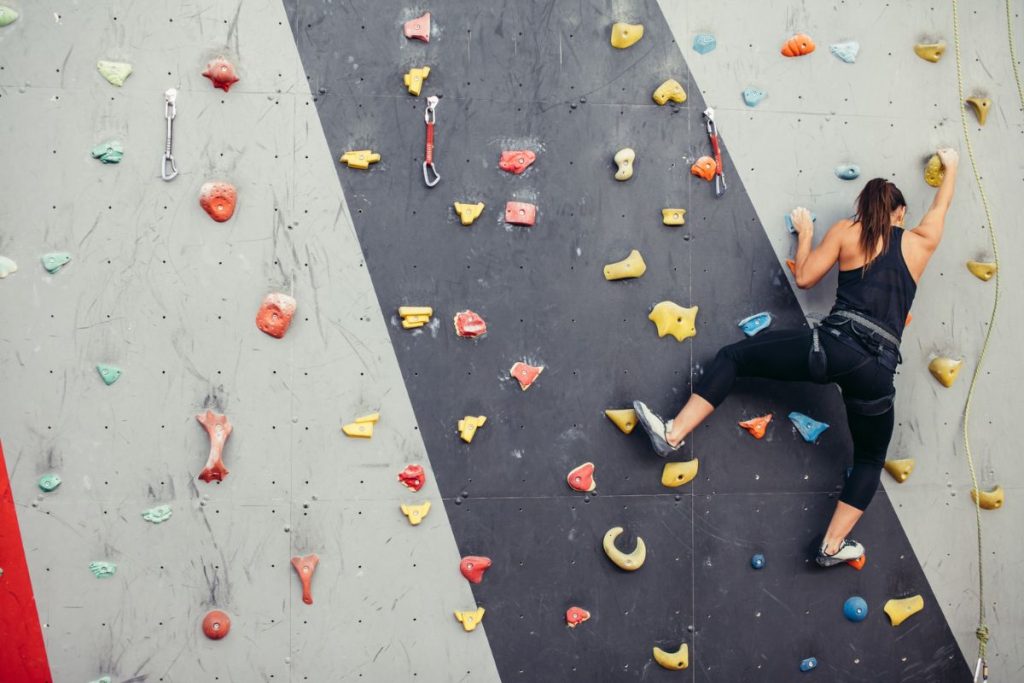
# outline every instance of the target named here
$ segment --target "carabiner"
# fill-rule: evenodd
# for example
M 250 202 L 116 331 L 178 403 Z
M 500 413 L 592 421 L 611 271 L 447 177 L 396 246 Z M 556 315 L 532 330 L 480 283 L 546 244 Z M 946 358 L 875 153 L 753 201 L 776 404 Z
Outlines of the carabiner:
M 176 114 L 176 99 L 177 93 L 176 89 L 172 88 L 165 91 L 165 107 L 166 135 L 165 150 L 162 161 L 161 172 L 161 178 L 166 181 L 172 180 L 178 173 L 172 153 L 172 124 Z
M 439 96 L 428 96 L 424 117 L 426 125 L 426 143 L 425 156 L 423 164 L 423 173 L 425 184 L 429 187 L 433 187 L 438 184 L 440 177 L 433 162 L 434 136 L 434 127 L 436 119 L 435 109 L 439 101 Z

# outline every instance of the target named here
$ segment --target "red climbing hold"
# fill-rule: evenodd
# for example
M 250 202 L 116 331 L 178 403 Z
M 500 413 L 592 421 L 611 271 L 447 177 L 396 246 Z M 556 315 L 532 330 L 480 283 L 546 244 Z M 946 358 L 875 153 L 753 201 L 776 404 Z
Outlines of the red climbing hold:
M 786 259 L 786 264 L 794 276 L 796 275 L 796 264 L 795 260 L 791 259 Z
M 709 156 L 701 156 L 691 167 L 691 174 L 708 181 L 714 180 L 717 168 L 717 164 L 713 158 Z
M 521 174 L 536 161 L 536 155 L 533 151 L 527 150 L 513 150 L 511 151 L 503 151 L 500 156 L 499 167 L 503 170 L 517 175 Z
M 596 488 L 596 483 L 594 479 L 594 473 L 595 467 L 592 462 L 586 462 L 570 471 L 567 477 L 567 484 L 574 490 L 582 492 L 593 492 Z
M 225 222 L 233 216 L 237 201 L 237 190 L 232 184 L 221 181 L 213 181 L 205 183 L 201 188 L 199 200 L 202 207 L 212 219 L 218 222 Z
M 266 296 L 257 314 L 256 323 L 259 329 L 265 333 L 276 338 L 282 338 L 288 330 L 297 305 L 295 299 L 287 294 L 279 293 L 271 293 Z
M 397 475 L 398 481 L 411 490 L 417 493 L 425 484 L 425 473 L 423 467 L 417 464 L 410 464 Z
M 462 558 L 460 565 L 460 570 L 464 577 L 472 583 L 477 584 L 481 583 L 484 572 L 492 566 L 492 559 L 482 556 L 467 556 Z
M 507 223 L 516 225 L 533 226 L 535 222 L 537 207 L 533 204 L 522 202 L 510 201 L 506 203 L 505 212 L 505 219 Z
M 580 624 L 588 620 L 591 616 L 590 612 L 580 607 L 572 606 L 566 612 L 566 623 L 570 628 L 574 628 Z
M 467 309 L 456 314 L 454 318 L 454 323 L 457 335 L 461 337 L 467 337 L 471 338 L 485 335 L 487 330 L 485 321 L 476 313 Z
M 866 563 L 866 553 L 859 558 L 847 562 L 849 565 L 858 571 L 862 570 Z
M 202 622 L 202 629 L 204 633 L 209 639 L 216 640 L 222 639 L 229 633 L 231 625 L 230 617 L 224 612 L 219 610 L 214 610 L 207 613 Z
M 319 560 L 318 554 L 313 554 L 301 557 L 297 556 L 292 558 L 291 562 L 301 580 L 303 592 L 302 597 L 303 602 L 307 604 L 313 604 L 313 600 L 311 592 L 311 581 Z
M 406 38 L 420 40 L 424 42 L 429 42 L 430 31 L 431 27 L 431 12 L 427 12 L 420 17 L 405 22 L 404 27 L 404 34 Z
M 223 481 L 229 472 L 223 462 L 223 448 L 232 431 L 232 427 L 226 415 L 214 413 L 208 409 L 206 413 L 197 415 L 196 419 L 202 424 L 208 433 L 210 441 L 210 449 L 207 462 L 205 466 L 198 477 L 208 483 L 212 480 Z
M 748 431 L 754 438 L 759 439 L 763 438 L 766 432 L 767 425 L 772 421 L 772 414 L 768 414 L 763 416 L 757 417 L 737 423 L 742 427 Z
M 543 366 L 532 366 L 522 362 L 516 362 L 509 371 L 513 378 L 517 379 L 523 391 L 529 388 L 543 370 Z
M 800 33 L 795 35 L 787 40 L 781 49 L 781 54 L 787 57 L 797 57 L 809 54 L 815 50 L 815 43 L 808 35 Z
M 208 63 L 206 71 L 201 74 L 211 80 L 215 88 L 221 88 L 227 93 L 231 86 L 239 80 L 234 67 L 231 63 L 222 57 L 218 57 Z

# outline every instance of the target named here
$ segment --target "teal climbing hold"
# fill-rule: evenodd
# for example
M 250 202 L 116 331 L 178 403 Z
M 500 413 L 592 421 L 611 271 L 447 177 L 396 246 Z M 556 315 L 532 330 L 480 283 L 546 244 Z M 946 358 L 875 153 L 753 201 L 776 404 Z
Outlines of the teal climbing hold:
M 169 519 L 172 515 L 172 508 L 168 505 L 162 505 L 146 510 L 142 514 L 143 518 L 147 521 L 157 524 L 161 523 Z
M 122 373 L 121 369 L 115 366 L 104 364 L 98 364 L 96 368 L 105 384 L 109 386 L 116 382 L 120 377 Z
M 91 151 L 92 157 L 98 159 L 105 164 L 113 164 L 120 163 L 123 157 L 123 147 L 121 142 L 117 140 L 109 140 L 94 147 Z
M 809 657 L 801 661 L 800 668 L 801 672 L 807 672 L 811 671 L 817 667 L 818 663 L 815 657 Z
M 859 42 L 855 41 L 847 41 L 830 45 L 830 49 L 831 53 L 846 63 L 855 63 L 860 47 Z
M 753 88 L 747 88 L 742 91 L 742 96 L 746 105 L 750 107 L 756 107 L 766 96 L 766 92 Z
M 38 485 L 40 489 L 46 492 L 52 491 L 60 485 L 62 480 L 57 474 L 50 473 L 42 476 L 38 481 Z
M 717 45 L 714 35 L 707 33 L 702 33 L 695 35 L 693 42 L 693 50 L 701 54 L 706 54 L 715 49 Z
M 90 683 L 112 683 L 112 680 L 110 676 L 102 676 L 102 677 L 93 681 L 88 682 Z
M 111 577 L 115 574 L 117 567 L 115 563 L 104 561 L 94 561 L 90 563 L 89 568 L 96 578 L 107 578 Z
M 860 622 L 867 618 L 868 614 L 868 607 L 866 602 L 861 596 L 852 596 L 845 601 L 843 609 L 844 615 L 847 619 L 853 622 Z
M 860 169 L 858 165 L 851 164 L 837 166 L 835 169 L 835 175 L 839 178 L 845 180 L 852 180 L 858 178 L 860 175 Z
M 17 271 L 18 268 L 16 263 L 8 257 L 0 256 L 0 279 L 6 278 L 9 275 Z
M 41 259 L 43 267 L 51 274 L 57 273 L 65 265 L 71 261 L 71 255 L 67 252 L 52 252 L 43 255 Z
M 6 26 L 14 22 L 18 18 L 19 14 L 11 8 L 6 6 L 0 6 L 0 27 Z
M 752 568 L 759 570 L 764 568 L 766 562 L 765 557 L 762 553 L 757 553 L 752 556 L 751 560 L 751 564 Z
M 772 321 L 772 315 L 768 312 L 762 312 L 747 317 L 740 321 L 738 325 L 748 337 L 751 337 L 769 326 Z
M 791 412 L 788 416 L 805 441 L 812 443 L 815 442 L 822 433 L 829 428 L 828 424 L 814 420 L 808 416 L 798 412 Z
M 791 233 L 797 233 L 790 214 L 785 214 L 784 219 L 786 226 L 787 230 Z M 812 222 L 816 222 L 817 218 L 816 214 L 811 212 Z

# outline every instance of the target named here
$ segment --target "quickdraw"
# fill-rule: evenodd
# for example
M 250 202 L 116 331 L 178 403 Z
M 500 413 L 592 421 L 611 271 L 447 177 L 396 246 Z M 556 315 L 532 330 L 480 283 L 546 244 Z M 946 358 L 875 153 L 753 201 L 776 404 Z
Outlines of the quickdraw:
M 428 96 L 425 112 L 426 132 L 426 143 L 425 156 L 423 164 L 423 172 L 425 184 L 429 187 L 433 187 L 438 184 L 440 177 L 433 162 L 435 114 L 435 110 L 441 96 Z
M 173 120 L 176 115 L 176 102 L 177 90 L 172 88 L 165 91 L 165 105 L 166 137 L 165 150 L 162 161 L 161 174 L 161 178 L 166 181 L 170 181 L 177 176 L 178 172 L 172 153 L 172 132 Z
M 716 164 L 715 177 L 715 196 L 720 197 L 724 194 L 727 188 L 726 182 L 724 176 L 723 165 L 719 143 L 717 129 L 714 118 L 714 108 L 708 107 L 703 113 L 706 120 L 707 131 L 710 139 Z

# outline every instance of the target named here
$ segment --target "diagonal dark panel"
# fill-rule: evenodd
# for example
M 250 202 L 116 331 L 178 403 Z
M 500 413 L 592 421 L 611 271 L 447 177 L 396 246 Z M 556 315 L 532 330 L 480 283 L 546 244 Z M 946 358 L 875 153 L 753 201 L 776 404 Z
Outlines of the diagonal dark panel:
M 727 197 L 715 201 L 708 185 L 689 176 L 689 160 L 708 151 L 700 114 L 705 106 L 655 2 L 636 2 L 633 16 L 614 15 L 612 2 L 480 2 L 445 0 L 410 9 L 370 0 L 325 4 L 285 2 L 329 144 L 335 153 L 372 147 L 384 160 L 366 172 L 339 167 L 339 174 L 381 305 L 391 313 L 401 304 L 433 305 L 440 327 L 411 333 L 392 320 L 391 334 L 461 552 L 490 555 L 496 563 L 475 591 L 495 658 L 505 680 L 546 681 L 581 680 L 792 680 L 803 657 L 816 656 L 828 680 L 863 681 L 969 680 L 967 668 L 887 497 L 881 492 L 859 530 L 869 549 L 869 567 L 818 572 L 804 560 L 829 513 L 851 452 L 836 390 L 808 385 L 744 384 L 686 446 L 700 458 L 700 475 L 679 491 L 660 486 L 661 466 L 639 435 L 623 436 L 602 414 L 642 396 L 667 413 L 688 395 L 690 379 L 721 345 L 741 338 L 735 321 L 758 310 L 772 310 L 778 327 L 806 324 L 740 180 L 733 172 Z M 423 64 L 433 68 L 422 94 L 444 94 L 437 112 L 436 162 L 443 179 L 433 190 L 423 185 L 424 100 L 405 93 L 400 74 Z M 646 313 L 662 299 L 701 306 L 695 340 L 658 339 Z M 649 560 L 638 573 L 621 573 L 602 556 L 602 532 L 617 524 L 647 540 Z M 927 610 L 895 630 L 880 610 L 886 598 L 922 593 Z M 834 425 L 815 446 L 801 442 L 784 417 L 791 409 L 807 412 Z M 601 267 L 640 249 L 649 271 L 638 281 L 606 282 Z M 689 642 L 692 662 L 687 674 L 663 671 L 650 658 L 651 645 L 674 646 Z M 452 315 L 468 307 L 486 318 L 490 334 L 478 342 L 458 339 L 451 326 Z M 621 52 L 608 46 L 609 26 L 616 20 L 643 21 L 646 32 L 639 44 Z M 525 147 L 538 151 L 537 164 L 518 178 L 496 168 L 500 150 Z M 509 199 L 532 201 L 541 209 L 534 228 L 505 227 L 501 210 Z M 597 466 L 598 496 L 585 496 L 566 489 L 565 473 L 586 460 Z M 429 8 L 436 25 L 430 44 L 404 40 L 400 23 Z M 668 76 L 682 82 L 690 98 L 684 106 L 655 107 L 650 92 Z M 626 145 L 637 149 L 637 175 L 625 184 L 613 180 L 612 155 Z M 547 367 L 536 384 L 524 393 L 506 372 L 523 358 Z M 754 442 L 734 422 L 769 411 L 777 415 L 766 440 Z M 873 613 L 860 625 L 843 620 L 842 602 L 855 593 L 867 598 Z M 467 413 L 490 418 L 470 446 L 460 442 L 454 424 Z M 484 214 L 472 227 L 461 227 L 452 209 L 453 201 L 486 202 Z M 564 627 L 563 612 L 574 603 L 589 609 L 595 617 L 574 631 Z M 659 210 L 675 205 L 689 210 L 684 228 L 664 227 Z M 766 552 L 770 566 L 757 574 L 748 565 L 752 552 Z

